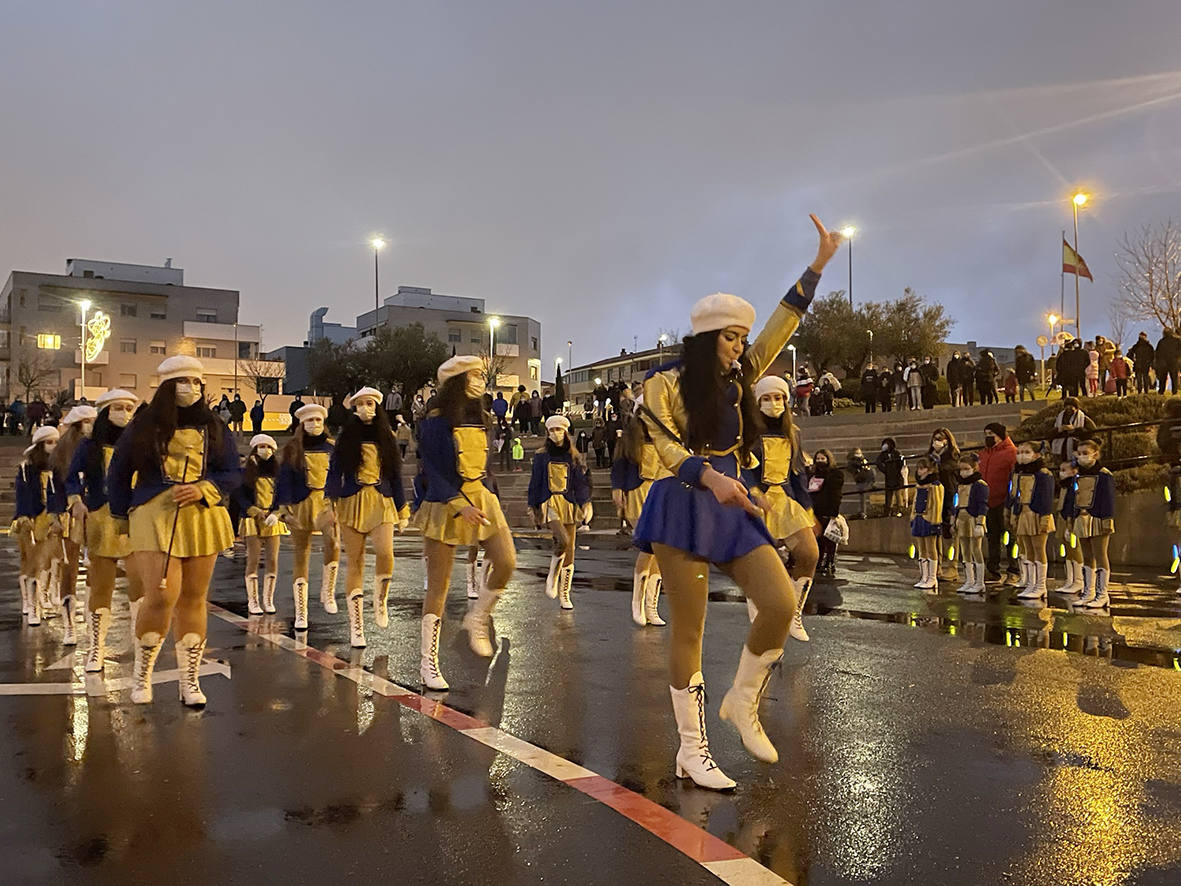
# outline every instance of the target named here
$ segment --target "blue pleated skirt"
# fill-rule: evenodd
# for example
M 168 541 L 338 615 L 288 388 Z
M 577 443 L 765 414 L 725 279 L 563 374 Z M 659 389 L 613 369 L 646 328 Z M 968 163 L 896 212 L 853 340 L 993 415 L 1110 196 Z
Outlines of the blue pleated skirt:
M 911 536 L 917 538 L 938 536 L 942 534 L 942 523 L 932 523 L 920 516 L 912 517 L 911 524 Z
M 726 563 L 748 553 L 761 545 L 775 545 L 762 520 L 739 507 L 722 505 L 709 490 L 687 486 L 675 477 L 667 477 L 652 484 L 633 534 L 633 542 L 642 552 L 653 553 L 652 545 L 656 543 L 679 549 L 714 563 Z

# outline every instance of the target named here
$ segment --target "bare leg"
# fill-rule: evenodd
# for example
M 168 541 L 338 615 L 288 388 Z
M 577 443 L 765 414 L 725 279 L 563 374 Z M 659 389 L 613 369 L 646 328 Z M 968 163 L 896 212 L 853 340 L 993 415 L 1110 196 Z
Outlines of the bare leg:
M 263 540 L 264 554 L 264 572 L 268 575 L 273 575 L 277 574 L 280 543 L 281 536 L 276 535 L 268 537 Z
M 505 528 L 498 533 L 485 540 L 482 544 L 487 558 L 491 563 L 487 584 L 488 588 L 499 591 L 506 587 L 516 567 L 516 549 L 509 529 Z
M 394 566 L 393 543 L 394 524 L 390 523 L 383 523 L 373 530 L 370 534 L 375 553 L 375 574 L 381 576 L 392 576 Z

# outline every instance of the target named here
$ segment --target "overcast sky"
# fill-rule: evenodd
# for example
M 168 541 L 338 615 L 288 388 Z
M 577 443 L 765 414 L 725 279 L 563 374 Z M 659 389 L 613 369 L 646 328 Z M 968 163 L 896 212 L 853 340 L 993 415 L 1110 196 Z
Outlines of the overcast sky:
M 2 0 L 0 65 L 0 268 L 60 272 L 68 256 L 159 264 L 170 255 L 191 284 L 241 289 L 243 322 L 261 322 L 265 348 L 304 341 L 310 311 L 328 304 L 328 319 L 349 324 L 373 303 L 372 258 L 365 241 L 378 231 L 392 242 L 382 256 L 383 295 L 404 283 L 487 300 L 489 310 L 533 315 L 542 321 L 546 378 L 573 337 L 575 364 L 653 342 L 661 330 L 688 331 L 687 309 L 698 296 L 721 289 L 749 298 L 763 318 L 814 253 L 810 210 L 832 225 L 855 222 L 854 295 L 858 301 L 894 298 L 907 286 L 944 303 L 957 322 L 952 338 L 1000 346 L 1033 341 L 1059 297 L 1059 230 L 1070 225 L 1068 194 L 1083 183 L 1097 195 L 1082 217 L 1080 248 L 1097 280 L 1083 283 L 1083 333 L 1108 332 L 1107 302 L 1116 288 L 1115 243 L 1126 228 L 1181 215 L 1181 8 L 1177 0 L 903 0 L 830 3 L 658 0 L 407 2 L 72 2 Z M 823 292 L 848 286 L 843 250 L 820 283 Z

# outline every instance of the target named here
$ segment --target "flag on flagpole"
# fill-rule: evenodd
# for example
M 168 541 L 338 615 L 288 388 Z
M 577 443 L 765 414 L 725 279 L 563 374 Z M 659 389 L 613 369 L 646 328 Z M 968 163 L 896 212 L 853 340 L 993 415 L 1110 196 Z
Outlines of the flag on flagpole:
M 1063 273 L 1070 273 L 1075 274 L 1080 277 L 1085 277 L 1093 282 L 1093 277 L 1084 259 L 1069 244 L 1063 237 L 1063 262 L 1062 269 Z

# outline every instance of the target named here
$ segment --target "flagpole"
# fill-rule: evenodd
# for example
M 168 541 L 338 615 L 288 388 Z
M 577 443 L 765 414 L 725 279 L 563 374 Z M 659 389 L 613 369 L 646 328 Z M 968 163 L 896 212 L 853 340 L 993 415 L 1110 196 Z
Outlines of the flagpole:
M 1076 258 L 1075 277 L 1076 303 L 1076 334 L 1079 340 L 1082 340 L 1081 330 L 1079 269 L 1077 263 L 1080 259 L 1078 244 L 1078 200 L 1072 200 L 1073 217 L 1074 225 L 1074 249 Z
M 1065 307 L 1064 282 L 1065 276 L 1064 263 L 1060 263 L 1060 308 L 1059 317 L 1066 317 Z M 1062 230 L 1061 235 L 1062 242 L 1065 242 L 1065 230 Z

